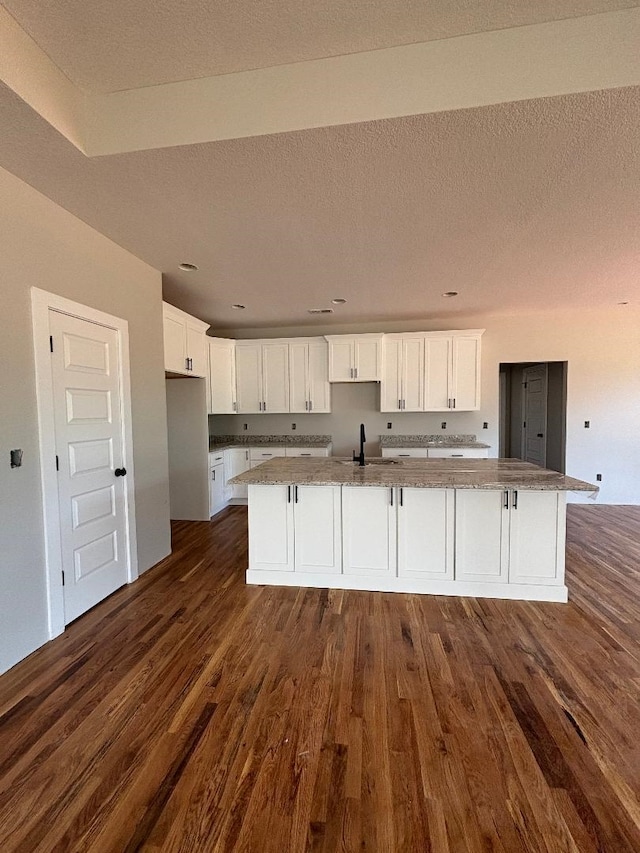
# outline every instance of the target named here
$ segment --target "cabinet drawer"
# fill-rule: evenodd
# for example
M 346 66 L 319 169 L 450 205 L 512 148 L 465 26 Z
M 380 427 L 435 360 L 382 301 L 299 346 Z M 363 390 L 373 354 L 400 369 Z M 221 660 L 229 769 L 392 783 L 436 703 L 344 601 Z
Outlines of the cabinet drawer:
M 287 447 L 284 454 L 288 457 L 325 457 L 329 455 L 327 448 L 321 448 Z
M 488 458 L 488 448 L 428 448 L 428 458 Z
M 250 460 L 252 464 L 254 464 L 278 457 L 285 457 L 285 449 L 276 447 L 271 449 L 261 448 L 250 448 Z
M 413 448 L 390 448 L 386 447 L 382 449 L 382 457 L 407 458 L 427 458 L 428 454 L 427 448 L 411 447 Z

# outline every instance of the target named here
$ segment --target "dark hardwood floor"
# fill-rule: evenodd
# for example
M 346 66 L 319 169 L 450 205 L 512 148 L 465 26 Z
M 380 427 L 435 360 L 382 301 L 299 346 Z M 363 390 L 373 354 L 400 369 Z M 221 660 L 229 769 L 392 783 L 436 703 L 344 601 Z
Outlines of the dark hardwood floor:
M 640 508 L 570 506 L 567 557 L 570 603 L 564 605 L 374 593 L 246 587 L 246 510 L 231 507 L 210 523 L 176 523 L 173 555 L 134 584 L 120 591 L 68 628 L 66 633 L 0 678 L 0 851 L 105 851 L 244 851 L 254 853 L 313 851 L 558 853 L 639 853 L 640 839 Z

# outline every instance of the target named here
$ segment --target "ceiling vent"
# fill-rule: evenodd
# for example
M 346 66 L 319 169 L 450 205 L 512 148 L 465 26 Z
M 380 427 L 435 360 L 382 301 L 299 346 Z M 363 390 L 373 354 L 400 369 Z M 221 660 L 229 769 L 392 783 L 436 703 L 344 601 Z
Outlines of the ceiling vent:
M 308 313 L 311 314 L 317 315 L 318 314 L 329 314 L 333 313 L 333 309 L 329 308 L 311 308 L 313 309 L 308 309 Z

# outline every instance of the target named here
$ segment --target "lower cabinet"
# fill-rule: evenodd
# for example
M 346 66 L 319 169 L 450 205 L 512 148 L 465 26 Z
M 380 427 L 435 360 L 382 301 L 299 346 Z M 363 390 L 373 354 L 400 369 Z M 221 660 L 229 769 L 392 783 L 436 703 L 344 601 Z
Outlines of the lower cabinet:
M 341 521 L 340 507 L 341 503 L 340 486 L 272 486 L 250 485 L 249 490 L 249 564 L 252 569 L 293 572 L 341 573 L 342 568 Z
M 399 488 L 348 486 L 274 486 L 250 485 L 249 490 L 249 582 L 426 593 L 565 601 L 564 566 L 566 497 L 564 492 L 521 490 Z
M 559 585 L 564 583 L 564 568 L 566 497 L 564 492 L 520 490 L 493 491 L 467 489 L 456 492 L 455 580 L 497 583 Z
M 387 576 L 396 574 L 396 514 L 394 502 L 396 489 L 377 487 L 362 487 L 342 486 L 343 573 L 373 576 Z
M 239 448 L 229 448 L 224 451 L 225 477 L 225 495 L 227 501 L 240 499 L 247 500 L 247 485 L 228 485 L 228 481 L 234 477 L 248 470 L 251 466 L 249 448 Z
M 397 541 L 398 577 L 444 580 L 454 580 L 454 530 L 455 498 L 453 490 L 404 488 L 396 489 L 398 494 L 397 507 Z
M 226 507 L 224 468 L 224 464 L 220 463 L 211 467 L 209 474 L 209 510 L 210 516 L 213 516 Z

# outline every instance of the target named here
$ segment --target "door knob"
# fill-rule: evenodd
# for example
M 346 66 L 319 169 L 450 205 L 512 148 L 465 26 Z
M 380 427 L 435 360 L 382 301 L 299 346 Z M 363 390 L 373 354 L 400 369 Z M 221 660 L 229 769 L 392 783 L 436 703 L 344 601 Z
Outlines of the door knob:
M 114 472 L 116 477 L 121 477 L 126 475 L 126 468 L 122 467 L 124 468 L 116 468 Z

